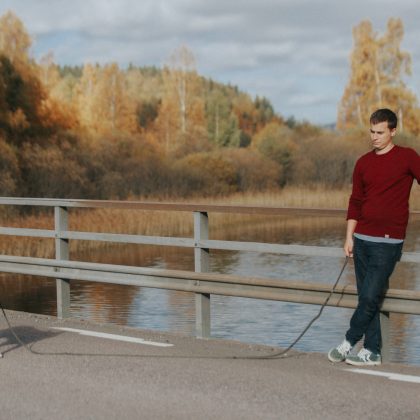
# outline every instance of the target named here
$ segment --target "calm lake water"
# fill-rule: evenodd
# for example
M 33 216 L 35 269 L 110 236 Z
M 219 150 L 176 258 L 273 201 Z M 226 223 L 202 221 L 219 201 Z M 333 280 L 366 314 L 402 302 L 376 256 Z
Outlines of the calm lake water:
M 190 293 L 85 282 L 73 281 L 71 287 L 71 316 L 107 323 L 193 335 L 195 326 L 194 319 L 195 308 L 194 295 Z M 211 296 L 212 337 L 232 339 L 245 342 L 287 347 L 319 311 L 319 306 L 219 296 Z M 306 257 L 246 252 L 231 252 L 213 251 L 210 255 L 211 271 L 220 273 L 319 282 L 333 285 L 343 264 L 343 259 L 335 258 Z M 345 220 L 337 218 L 264 219 L 260 217 L 251 222 L 234 224 L 220 231 L 210 231 L 210 239 L 216 239 L 341 247 L 345 228 Z M 71 256 L 73 260 L 100 262 L 171 269 L 194 270 L 193 250 L 165 247 L 127 245 L 116 245 L 108 248 Z M 56 315 L 55 280 L 19 276 L 0 275 L 0 290 L 2 303 L 6 308 L 37 313 Z M 323 314 L 295 347 L 297 350 L 323 352 L 341 342 L 348 325 L 352 310 L 338 308 L 325 308 Z M 393 315 L 391 317 L 391 361 L 420 365 L 420 316 Z M 399 263 L 391 280 L 391 287 L 420 291 L 420 264 Z M 410 222 L 404 250 L 420 252 L 420 220 Z M 354 284 L 353 266 L 352 261 L 347 267 L 341 280 L 341 284 Z

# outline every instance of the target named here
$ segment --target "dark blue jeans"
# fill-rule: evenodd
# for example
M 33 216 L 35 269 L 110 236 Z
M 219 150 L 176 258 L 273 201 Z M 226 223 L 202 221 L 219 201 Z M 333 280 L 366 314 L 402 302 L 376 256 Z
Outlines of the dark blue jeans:
M 354 238 L 354 246 L 353 253 L 358 295 L 358 305 L 354 312 L 350 321 L 350 327 L 346 334 L 346 338 L 353 346 L 364 336 L 364 347 L 373 352 L 379 354 L 381 349 L 380 313 L 379 309 L 384 297 L 384 295 L 389 286 L 389 279 L 395 267 L 401 256 L 402 248 L 403 244 L 378 243 Z

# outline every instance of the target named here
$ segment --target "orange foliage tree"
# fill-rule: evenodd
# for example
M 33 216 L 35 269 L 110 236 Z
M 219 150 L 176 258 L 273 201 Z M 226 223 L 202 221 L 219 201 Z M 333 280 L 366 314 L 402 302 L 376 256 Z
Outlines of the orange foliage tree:
M 420 134 L 420 111 L 416 96 L 408 89 L 403 80 L 404 75 L 411 75 L 411 58 L 409 54 L 401 50 L 400 46 L 404 33 L 403 24 L 400 19 L 390 18 L 388 22 L 386 32 L 381 36 L 374 31 L 370 21 L 363 21 L 353 29 L 354 47 L 350 59 L 351 65 L 350 78 L 342 97 L 338 110 L 337 127 L 341 129 L 366 125 L 370 115 L 375 109 L 385 107 L 393 109 L 399 116 L 401 129 L 416 134 Z
M 135 116 L 135 105 L 127 93 L 125 86 L 125 78 L 123 73 L 115 62 L 103 67 L 86 64 L 83 69 L 83 74 L 78 84 L 75 88 L 77 97 L 77 106 L 79 114 L 79 119 L 83 128 L 89 133 L 97 135 L 114 135 L 123 133 L 128 134 L 135 134 L 137 127 Z
M 29 55 L 29 50 L 32 41 L 20 19 L 13 12 L 8 12 L 0 18 L 0 79 L 3 85 L 4 123 L 9 141 L 20 144 L 29 139 L 50 134 L 59 128 L 69 128 L 68 119 L 63 115 L 61 106 L 53 101 L 48 94 L 50 86 L 42 84 L 41 75 L 41 68 Z

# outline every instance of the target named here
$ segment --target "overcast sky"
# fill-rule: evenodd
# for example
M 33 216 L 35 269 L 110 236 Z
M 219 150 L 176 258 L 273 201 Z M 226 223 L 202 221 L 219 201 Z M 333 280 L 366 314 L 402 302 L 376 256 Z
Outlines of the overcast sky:
M 115 61 L 123 68 L 126 64 L 163 66 L 172 51 L 182 45 L 188 46 L 195 56 L 199 73 L 214 80 L 235 85 L 253 96 L 266 96 L 279 114 L 326 125 L 335 121 L 337 106 L 349 76 L 349 56 L 353 45 L 352 28 L 365 18 L 371 20 L 377 32 L 383 33 L 389 17 L 401 17 L 406 31 L 402 47 L 411 54 L 413 61 L 413 76 L 406 81 L 416 95 L 420 97 L 420 0 L 235 0 L 0 0 L 0 16 L 10 9 L 19 17 L 34 40 L 32 54 L 37 59 L 52 50 L 57 64 L 107 63 Z

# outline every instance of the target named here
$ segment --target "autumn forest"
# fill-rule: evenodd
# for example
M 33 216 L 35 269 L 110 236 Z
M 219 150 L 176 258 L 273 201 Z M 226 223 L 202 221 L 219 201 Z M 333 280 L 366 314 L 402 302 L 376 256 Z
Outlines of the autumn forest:
M 196 70 L 193 52 L 185 45 L 175 49 L 163 68 L 129 66 L 123 69 L 115 63 L 104 64 L 85 63 L 72 67 L 55 64 L 53 52 L 37 61 L 30 56 L 32 40 L 19 17 L 11 11 L 0 17 L 0 188 L 3 196 L 115 199 L 139 197 L 180 197 L 225 195 L 235 192 L 273 190 L 289 185 L 320 185 L 340 188 L 349 184 L 355 159 L 368 150 L 367 121 L 369 114 L 378 107 L 390 107 L 398 113 L 400 121 L 399 143 L 416 147 L 420 130 L 420 108 L 415 94 L 408 89 L 404 81 L 410 74 L 410 54 L 400 50 L 404 24 L 398 19 L 390 19 L 385 34 L 377 34 L 368 20 L 354 27 L 348 84 L 344 86 L 335 128 L 325 128 L 292 118 L 284 119 L 265 97 L 252 97 L 235 86 L 222 84 L 199 75 Z

